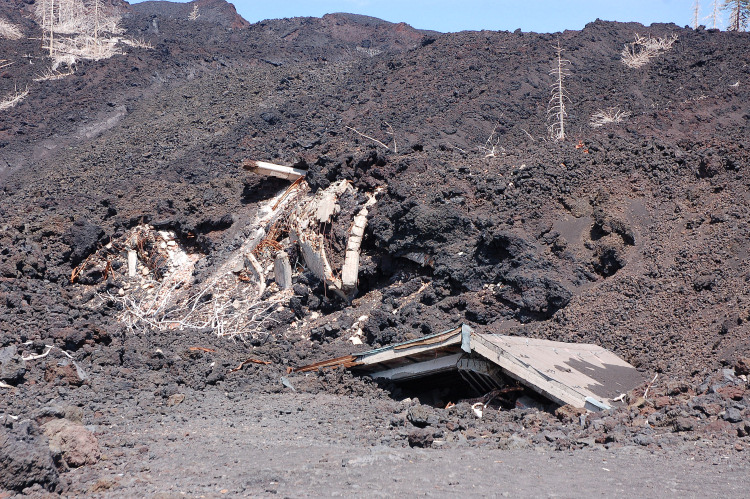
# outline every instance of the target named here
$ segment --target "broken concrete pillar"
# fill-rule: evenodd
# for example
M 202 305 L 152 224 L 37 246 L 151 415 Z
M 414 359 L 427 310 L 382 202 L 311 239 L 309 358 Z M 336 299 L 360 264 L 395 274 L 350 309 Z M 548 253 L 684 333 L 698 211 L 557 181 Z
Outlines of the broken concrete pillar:
M 368 200 L 358 214 L 354 218 L 347 243 L 344 262 L 342 269 L 342 289 L 350 299 L 356 295 L 361 245 L 367 223 L 368 210 L 376 201 L 376 196 L 381 190 L 377 190 L 374 195 L 368 195 Z
M 137 254 L 135 250 L 128 250 L 127 254 L 128 268 L 128 276 L 133 278 L 136 274 L 137 270 Z
M 348 301 L 348 297 L 343 293 L 340 280 L 334 276 L 332 269 L 325 252 L 324 245 L 324 239 L 322 235 L 312 233 L 307 235 L 297 234 L 293 229 L 290 233 L 291 239 L 299 244 L 303 258 L 307 266 L 313 273 L 317 277 L 323 281 L 325 285 L 344 299 Z
M 342 287 L 345 293 L 349 296 L 354 296 L 358 290 L 356 286 L 358 277 L 360 253 L 361 244 L 367 222 L 367 216 L 368 212 L 367 208 L 363 208 L 355 218 L 353 224 L 347 244 L 344 263 L 342 269 Z
M 288 254 L 281 250 L 276 256 L 274 264 L 274 272 L 275 280 L 281 290 L 292 288 L 292 270 Z

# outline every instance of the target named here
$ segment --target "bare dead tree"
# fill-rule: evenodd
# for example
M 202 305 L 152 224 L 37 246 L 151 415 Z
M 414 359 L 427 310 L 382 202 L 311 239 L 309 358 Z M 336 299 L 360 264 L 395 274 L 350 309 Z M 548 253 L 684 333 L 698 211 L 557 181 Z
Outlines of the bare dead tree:
M 695 0 L 693 7 L 693 28 L 696 29 L 698 28 L 700 19 L 700 2 L 699 0 Z
M 706 19 L 710 21 L 712 29 L 719 29 L 721 22 L 721 12 L 722 8 L 720 0 L 713 0 L 712 3 L 711 12 Z
M 726 0 L 723 9 L 729 11 L 729 23 L 727 29 L 730 31 L 747 31 L 748 27 L 748 21 L 750 18 L 750 0 Z
M 621 53 L 621 59 L 622 63 L 631 68 L 639 68 L 649 63 L 653 58 L 670 49 L 679 37 L 675 34 L 670 36 L 660 37 L 642 37 L 636 33 L 634 42 L 626 43 Z
M 17 89 L 12 93 L 4 97 L 0 102 L 0 112 L 15 106 L 19 103 L 29 94 L 28 87 L 24 90 L 20 91 Z
M 188 16 L 188 19 L 192 21 L 196 21 L 200 16 L 198 4 L 196 3 L 195 3 L 191 12 Z
M 54 54 L 54 40 L 55 22 L 55 18 L 54 14 L 55 10 L 54 0 L 49 0 L 49 11 L 47 15 L 48 38 L 49 48 L 49 54 L 52 58 Z
M 548 104 L 548 121 L 552 121 L 548 126 L 548 130 L 551 137 L 556 140 L 563 140 L 566 138 L 565 127 L 565 119 L 567 118 L 566 101 L 570 102 L 569 98 L 563 84 L 565 78 L 570 75 L 569 67 L 571 63 L 569 60 L 562 58 L 562 49 L 558 40 L 556 49 L 557 53 L 557 65 L 548 73 L 556 79 L 552 85 L 552 95 Z
M 23 34 L 19 27 L 0 17 L 0 39 L 18 40 L 22 38 Z
M 100 0 L 94 0 L 94 15 L 95 19 L 94 26 L 94 37 L 95 45 L 99 46 L 98 45 L 98 38 L 100 26 L 99 21 L 99 14 Z
M 48 50 L 53 62 L 52 67 L 54 71 L 63 64 L 73 68 L 79 59 L 101 60 L 121 52 L 117 48 L 118 43 L 128 43 L 128 40 L 120 36 L 124 31 L 118 25 L 121 17 L 119 9 L 109 4 L 104 0 L 36 0 L 34 14 L 43 31 L 42 41 L 44 49 Z

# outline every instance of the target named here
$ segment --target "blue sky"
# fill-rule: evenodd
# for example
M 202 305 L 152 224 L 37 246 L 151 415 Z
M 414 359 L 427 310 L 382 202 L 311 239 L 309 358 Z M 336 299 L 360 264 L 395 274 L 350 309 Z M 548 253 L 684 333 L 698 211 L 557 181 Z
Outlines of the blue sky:
M 405 22 L 417 28 L 438 30 L 442 32 L 468 30 L 514 30 L 519 27 L 522 31 L 553 32 L 569 29 L 581 29 L 585 24 L 598 18 L 613 21 L 636 21 L 646 25 L 656 22 L 673 22 L 680 26 L 691 25 L 693 0 L 562 0 L 554 1 L 532 0 L 364 0 L 278 0 L 274 1 L 238 0 L 232 2 L 243 17 L 252 23 L 267 19 L 302 16 L 319 16 L 334 12 L 347 12 L 368 15 L 394 22 Z M 701 0 L 702 15 L 707 15 L 713 0 Z M 702 24 L 710 24 L 706 19 Z

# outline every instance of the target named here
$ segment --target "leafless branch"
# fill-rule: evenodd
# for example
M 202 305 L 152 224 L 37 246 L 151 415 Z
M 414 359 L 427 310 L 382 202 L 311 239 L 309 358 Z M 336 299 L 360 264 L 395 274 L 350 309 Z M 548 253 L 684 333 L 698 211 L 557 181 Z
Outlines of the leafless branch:
M 589 125 L 594 128 L 598 128 L 611 123 L 620 123 L 630 116 L 630 112 L 622 111 L 618 108 L 609 108 L 605 110 L 599 110 L 591 116 Z
M 23 100 L 27 96 L 29 92 L 28 88 L 24 89 L 26 90 L 20 91 L 17 90 L 4 98 L 0 103 L 0 111 L 12 108 Z
M 15 25 L 4 19 L 0 18 L 0 38 L 3 38 L 11 40 L 17 40 L 22 38 L 23 34 L 21 30 Z
M 370 140 L 385 148 L 385 149 L 390 151 L 390 150 L 389 146 L 388 146 L 382 142 L 368 135 L 362 133 L 352 127 L 346 126 L 344 127 L 354 132 L 362 137 Z
M 621 60 L 627 67 L 634 68 L 639 68 L 650 62 L 653 58 L 670 49 L 678 38 L 676 34 L 670 36 L 660 37 L 642 37 L 636 33 L 634 42 L 626 43 L 621 53 Z

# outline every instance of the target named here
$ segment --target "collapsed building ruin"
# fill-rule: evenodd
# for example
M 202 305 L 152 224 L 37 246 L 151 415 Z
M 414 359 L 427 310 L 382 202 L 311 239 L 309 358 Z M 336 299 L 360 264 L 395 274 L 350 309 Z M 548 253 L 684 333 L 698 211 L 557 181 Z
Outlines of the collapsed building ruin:
M 367 222 L 368 211 L 376 202 L 381 189 L 363 194 L 344 179 L 312 194 L 305 180 L 306 171 L 271 163 L 248 161 L 244 166 L 249 171 L 292 181 L 291 185 L 263 204 L 249 227 L 249 235 L 238 249 L 234 251 L 206 277 L 196 283 L 193 274 L 196 263 L 205 256 L 184 244 L 173 232 L 157 230 L 150 225 L 139 225 L 91 255 L 72 272 L 71 280 L 91 284 L 117 274 L 122 286 L 110 297 L 120 304 L 119 320 L 131 328 L 182 329 L 188 328 L 211 329 L 219 336 L 247 338 L 260 335 L 273 320 L 274 313 L 291 299 L 293 277 L 306 268 L 332 292 L 348 304 L 357 294 L 360 252 Z
M 346 304 L 357 295 L 360 254 L 369 209 L 375 204 L 382 189 L 361 193 L 347 180 L 336 181 L 312 194 L 306 182 L 304 169 L 247 160 L 243 166 L 250 172 L 285 179 L 293 183 L 260 207 L 246 241 L 199 283 L 193 279 L 193 268 L 202 255 L 182 247 L 174 233 L 154 230 L 150 225 L 137 226 L 90 257 L 74 270 L 72 280 L 95 269 L 104 279 L 116 269 L 128 269 L 124 285 L 113 298 L 122 303 L 119 319 L 131 328 L 145 327 L 178 329 L 191 328 L 211 329 L 219 336 L 247 338 L 260 334 L 274 321 L 273 313 L 289 304 L 295 275 L 307 269 Z M 464 324 L 448 331 L 362 353 L 295 368 L 297 373 L 342 366 L 360 374 L 404 384 L 418 382 L 427 387 L 431 383 L 481 395 L 519 392 L 528 389 L 556 405 L 568 405 L 593 411 L 609 409 L 623 399 L 619 396 L 641 384 L 644 376 L 631 365 L 599 346 L 479 333 Z
M 646 381 L 643 374 L 611 352 L 597 345 L 568 343 L 520 337 L 478 333 L 465 324 L 448 331 L 377 349 L 328 360 L 297 368 L 295 372 L 307 372 L 342 367 L 359 374 L 400 383 L 408 383 L 419 379 L 420 385 L 463 383 L 479 395 L 516 391 L 519 384 L 542 396 L 557 405 L 568 405 L 593 411 L 607 410 L 622 402 L 624 394 Z

